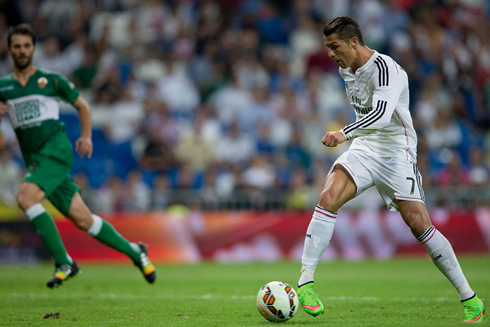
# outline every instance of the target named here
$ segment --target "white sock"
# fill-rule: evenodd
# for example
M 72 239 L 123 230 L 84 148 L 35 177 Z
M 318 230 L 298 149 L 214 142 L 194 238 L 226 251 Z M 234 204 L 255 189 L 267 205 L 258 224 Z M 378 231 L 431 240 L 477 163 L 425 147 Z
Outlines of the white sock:
M 99 234 L 103 224 L 102 218 L 94 214 L 92 214 L 93 221 L 92 225 L 88 230 L 87 232 L 91 235 L 95 237 L 96 236 Z
M 463 273 L 456 256 L 449 242 L 434 226 L 430 226 L 424 233 L 417 238 L 418 241 L 426 247 L 432 260 L 436 266 L 448 279 L 458 291 L 461 301 L 471 298 L 475 294 L 470 287 Z
M 141 249 L 137 243 L 135 243 L 131 242 L 130 245 L 135 252 L 137 252 L 141 253 Z
M 301 272 L 302 274 L 297 286 L 301 286 L 314 280 L 314 272 L 321 257 L 325 251 L 331 240 L 335 225 L 337 213 L 333 213 L 319 206 L 316 206 L 315 211 L 311 220 L 306 234 L 302 258 L 302 267 Z
M 26 216 L 28 217 L 30 221 L 35 220 L 33 219 L 46 212 L 43 206 L 39 203 L 38 203 L 28 208 L 25 212 Z

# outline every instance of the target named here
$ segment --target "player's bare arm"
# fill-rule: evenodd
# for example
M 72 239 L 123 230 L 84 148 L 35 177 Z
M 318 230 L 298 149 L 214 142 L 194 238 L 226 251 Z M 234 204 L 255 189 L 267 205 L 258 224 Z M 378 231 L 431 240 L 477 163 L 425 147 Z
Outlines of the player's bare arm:
M 91 115 L 91 111 L 89 106 L 85 99 L 80 95 L 79 95 L 76 100 L 73 104 L 77 110 L 81 125 L 81 134 L 80 138 L 76 141 L 75 146 L 75 150 L 82 158 L 86 156 L 89 158 L 91 158 L 93 150 L 92 135 L 91 128 L 92 130 Z
M 322 139 L 322 142 L 325 146 L 330 147 L 335 147 L 343 143 L 346 139 L 345 134 L 341 131 L 337 131 L 335 132 L 327 132 Z

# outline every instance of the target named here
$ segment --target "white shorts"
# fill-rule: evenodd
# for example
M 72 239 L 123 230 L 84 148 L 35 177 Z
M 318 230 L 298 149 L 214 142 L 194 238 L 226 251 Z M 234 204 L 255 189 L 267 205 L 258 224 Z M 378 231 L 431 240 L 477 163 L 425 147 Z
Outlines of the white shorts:
M 366 152 L 358 151 L 346 151 L 334 163 L 329 173 L 330 174 L 334 167 L 338 164 L 342 165 L 349 173 L 353 179 L 357 187 L 356 197 L 363 193 L 368 188 L 375 186 L 390 211 L 399 211 L 394 199 L 421 202 L 425 204 L 425 199 L 422 187 L 422 178 L 415 164 L 401 158 L 381 158 Z

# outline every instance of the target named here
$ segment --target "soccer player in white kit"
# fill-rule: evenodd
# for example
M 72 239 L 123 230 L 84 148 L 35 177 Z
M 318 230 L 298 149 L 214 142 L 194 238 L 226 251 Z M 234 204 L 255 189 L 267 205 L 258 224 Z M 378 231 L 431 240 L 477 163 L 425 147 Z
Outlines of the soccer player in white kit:
M 344 204 L 369 188 L 375 186 L 389 209 L 398 211 L 418 241 L 425 246 L 435 265 L 448 279 L 458 292 L 464 308 L 464 320 L 474 322 L 483 320 L 484 305 L 470 287 L 461 269 L 456 256 L 449 242 L 432 224 L 425 208 L 421 177 L 416 166 L 417 154 L 417 138 L 409 111 L 409 101 L 408 78 L 405 70 L 390 57 L 370 49 L 364 44 L 359 25 L 355 20 L 347 16 L 341 16 L 333 19 L 325 25 L 323 33 L 329 56 L 340 66 L 339 71 L 345 82 L 348 99 L 356 113 L 356 121 L 335 132 L 327 132 L 321 142 L 328 147 L 335 147 L 347 140 L 354 139 L 349 149 L 337 159 L 329 173 L 306 234 L 302 260 L 301 276 L 297 286 L 301 305 L 306 312 L 314 316 L 324 313 L 324 306 L 313 290 L 315 269 L 322 255 L 330 242 L 339 210 Z

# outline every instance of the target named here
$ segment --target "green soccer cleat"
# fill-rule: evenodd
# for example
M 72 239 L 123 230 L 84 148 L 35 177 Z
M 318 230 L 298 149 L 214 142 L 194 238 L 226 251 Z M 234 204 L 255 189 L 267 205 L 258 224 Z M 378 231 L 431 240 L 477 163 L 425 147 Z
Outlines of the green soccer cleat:
M 485 311 L 485 308 L 483 303 L 475 294 L 475 296 L 467 300 L 462 302 L 462 303 L 464 307 L 464 314 L 465 322 L 482 322 L 483 320 L 483 315 Z
M 156 279 L 156 269 L 152 263 L 151 262 L 148 256 L 147 245 L 141 242 L 137 243 L 141 250 L 140 257 L 139 261 L 134 261 L 134 263 L 141 271 L 146 280 L 150 283 L 154 283 Z
M 319 315 L 324 313 L 324 306 L 319 298 L 315 294 L 313 290 L 313 281 L 298 288 L 299 301 L 301 305 L 305 312 L 315 317 Z
M 81 273 L 81 271 L 78 266 L 74 261 L 71 265 L 69 264 L 57 264 L 55 265 L 55 269 L 54 276 L 47 282 L 47 286 L 50 288 L 56 288 L 69 278 Z

